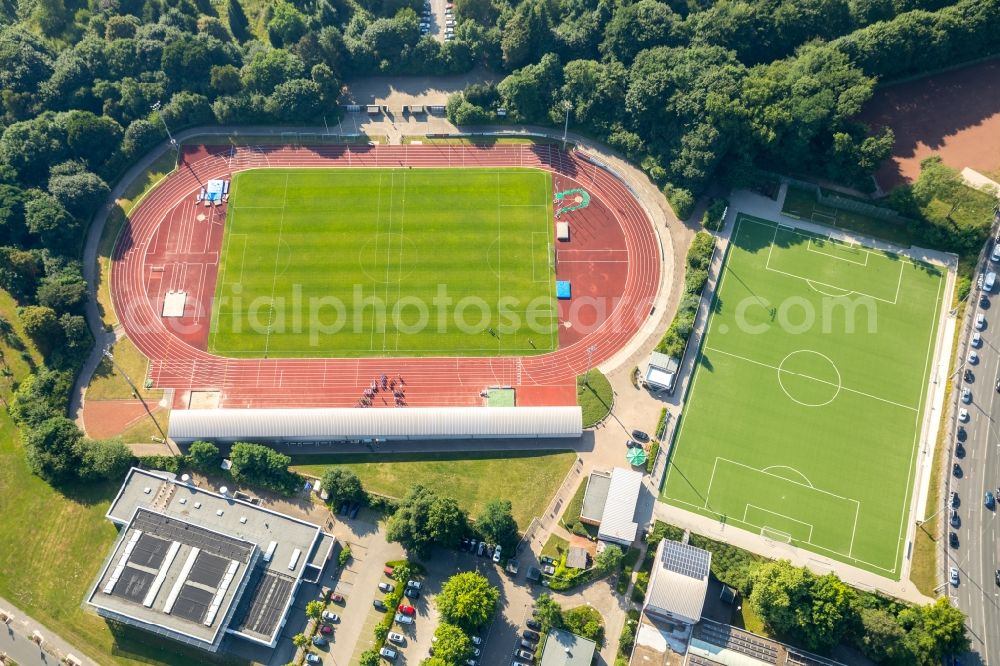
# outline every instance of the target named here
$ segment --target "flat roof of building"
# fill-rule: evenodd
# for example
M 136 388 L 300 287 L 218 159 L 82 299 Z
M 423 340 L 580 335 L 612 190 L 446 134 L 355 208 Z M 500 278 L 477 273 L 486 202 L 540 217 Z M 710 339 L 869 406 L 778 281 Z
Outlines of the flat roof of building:
M 182 444 L 201 439 L 227 442 L 240 441 L 311 442 L 366 440 L 417 440 L 455 437 L 478 438 L 514 438 L 579 437 L 582 433 L 582 412 L 579 406 L 529 406 L 525 407 L 439 407 L 392 409 L 322 408 L 300 409 L 203 409 L 171 411 L 168 429 L 169 436 Z
M 139 507 L 122 533 L 88 600 L 94 606 L 150 626 L 158 626 L 208 644 L 214 644 L 227 624 L 229 612 L 258 553 L 255 544 L 207 529 L 201 526 Z
M 99 608 L 208 642 L 214 642 L 219 621 L 234 619 L 229 628 L 235 631 L 245 628 L 247 638 L 271 644 L 291 603 L 291 595 L 307 564 L 321 566 L 334 541 L 318 526 L 219 492 L 177 479 L 173 473 L 132 468 L 107 513 L 107 517 L 124 528 L 107 567 L 102 571 L 88 602 Z M 195 554 L 194 568 L 185 574 L 191 583 L 182 582 L 182 592 L 196 601 L 203 599 L 211 586 L 198 581 L 198 558 L 217 569 L 220 562 L 210 559 L 208 554 L 225 560 L 227 576 L 231 560 L 240 562 L 213 625 L 200 629 L 174 611 L 168 614 L 162 611 L 175 580 L 179 579 L 192 549 L 201 547 L 184 539 L 186 534 L 214 535 L 212 545 Z M 136 550 L 148 536 L 163 540 L 168 553 L 175 541 L 180 544 L 161 590 L 150 607 L 144 605 L 137 592 L 124 596 L 103 593 L 119 562 L 126 562 L 126 573 L 141 553 Z M 135 532 L 151 522 L 166 526 L 161 529 L 167 536 L 142 535 L 128 554 L 124 553 Z M 257 554 L 252 559 L 235 556 L 237 544 Z M 131 574 L 134 586 L 143 585 L 144 576 Z M 229 618 L 226 613 L 235 600 L 239 606 Z M 242 599 L 233 598 L 245 590 Z M 240 587 L 249 572 L 246 584 Z
M 626 545 L 634 542 L 639 526 L 634 519 L 642 484 L 642 474 L 638 471 L 616 467 L 612 472 L 611 480 L 597 538 Z
M 603 514 L 611 482 L 611 472 L 594 470 L 589 476 L 580 516 L 595 523 L 600 521 Z
M 596 642 L 561 629 L 551 629 L 547 636 L 541 657 L 540 666 L 590 666 L 596 650 Z

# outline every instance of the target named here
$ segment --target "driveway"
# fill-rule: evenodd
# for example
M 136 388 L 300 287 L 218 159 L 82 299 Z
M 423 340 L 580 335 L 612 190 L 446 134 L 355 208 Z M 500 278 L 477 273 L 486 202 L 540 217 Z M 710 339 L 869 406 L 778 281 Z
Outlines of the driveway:
M 341 616 L 341 622 L 334 626 L 333 640 L 327 648 L 313 650 L 324 656 L 324 664 L 331 666 L 348 666 L 360 640 L 365 646 L 372 639 L 371 627 L 366 628 L 369 614 L 373 612 L 373 601 L 384 596 L 377 588 L 378 583 L 383 580 L 382 571 L 385 562 L 404 558 L 404 552 L 399 544 L 386 542 L 384 526 L 377 522 L 377 514 L 368 509 L 363 509 L 356 520 L 346 520 L 338 516 L 332 532 L 340 542 L 351 549 L 352 559 L 342 571 L 323 582 L 345 598 L 345 605 L 331 604 L 330 609 Z M 331 563 L 330 570 L 337 571 L 336 563 Z M 272 664 L 283 664 L 288 662 L 272 660 Z

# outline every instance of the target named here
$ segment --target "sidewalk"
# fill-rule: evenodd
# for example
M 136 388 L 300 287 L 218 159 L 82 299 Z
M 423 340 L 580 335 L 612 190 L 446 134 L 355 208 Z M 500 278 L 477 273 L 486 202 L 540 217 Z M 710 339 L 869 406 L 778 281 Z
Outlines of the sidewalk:
M 88 666 L 97 666 L 97 662 L 83 656 L 82 652 L 71 645 L 48 628 L 28 616 L 6 599 L 0 597 L 0 610 L 14 617 L 6 626 L 6 632 L 0 631 L 0 653 L 4 652 L 21 666 L 52 666 L 63 661 L 67 655 L 73 655 L 78 663 Z M 31 637 L 40 638 L 40 642 L 36 643 Z

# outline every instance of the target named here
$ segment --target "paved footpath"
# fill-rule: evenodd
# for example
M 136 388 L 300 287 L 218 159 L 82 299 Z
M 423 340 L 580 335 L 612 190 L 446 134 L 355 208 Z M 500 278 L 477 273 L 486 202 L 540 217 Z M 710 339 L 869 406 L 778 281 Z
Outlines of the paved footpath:
M 4 598 L 0 598 L 0 608 L 5 613 L 13 615 L 13 619 L 4 626 L 0 624 L 0 655 L 5 655 L 22 666 L 53 666 L 60 663 L 68 655 L 74 655 L 78 662 L 86 666 L 97 666 L 97 662 L 82 656 L 82 652 L 71 645 L 48 628 L 31 618 Z M 37 635 L 41 636 L 40 644 L 35 642 L 32 637 Z

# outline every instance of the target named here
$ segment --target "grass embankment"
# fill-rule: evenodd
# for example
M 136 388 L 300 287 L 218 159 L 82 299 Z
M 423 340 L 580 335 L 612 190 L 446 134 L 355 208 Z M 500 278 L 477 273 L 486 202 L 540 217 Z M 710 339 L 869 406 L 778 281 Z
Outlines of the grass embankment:
M 311 455 L 293 457 L 293 470 L 308 475 L 319 477 L 331 466 L 342 466 L 357 474 L 366 490 L 397 498 L 404 496 L 412 486 L 418 484 L 455 499 L 473 519 L 488 501 L 497 497 L 511 500 L 513 516 L 522 530 L 526 529 L 532 518 L 542 514 L 576 457 L 574 452 L 532 451 L 518 451 L 502 455 L 495 452 L 392 454 Z
M 614 394 L 610 383 L 606 376 L 595 368 L 590 370 L 589 375 L 580 375 L 577 379 L 577 400 L 582 410 L 582 419 L 584 428 L 592 427 L 605 419 L 613 408 L 614 400 Z
M 0 411 L 0 528 L 0 594 L 33 618 L 55 630 L 77 649 L 102 664 L 180 666 L 195 663 L 244 663 L 212 659 L 202 651 L 185 649 L 177 643 L 158 639 L 144 632 L 112 627 L 97 615 L 85 612 L 81 604 L 118 532 L 104 516 L 119 486 L 118 482 L 69 487 L 57 490 L 29 471 L 19 434 L 4 409 Z M 10 323 L 13 333 L 0 336 L 0 347 L 13 381 L 21 381 L 32 366 L 40 364 L 41 358 L 30 346 L 20 349 L 23 331 L 17 318 L 13 302 L 6 293 L 0 291 L 0 315 Z M 12 382 L 5 376 L 0 383 L 0 394 L 9 399 Z
M 422 135 L 403 136 L 401 140 L 403 144 L 412 144 L 417 143 L 425 145 L 506 145 L 546 145 L 560 143 L 556 140 L 546 137 L 516 136 L 482 136 L 452 137 L 429 137 Z
M 99 282 L 96 288 L 98 307 L 105 325 L 112 327 L 118 323 L 111 301 L 110 292 L 110 259 L 115 243 L 131 209 L 159 184 L 163 178 L 176 167 L 176 153 L 172 150 L 168 150 L 160 156 L 127 187 L 122 198 L 117 200 L 116 205 L 107 218 L 98 246 Z
M 223 135 L 215 134 L 197 135 L 184 141 L 185 145 L 199 145 L 214 146 L 225 145 L 242 146 L 255 145 L 259 146 L 290 145 L 366 145 L 370 143 L 383 144 L 387 143 L 387 137 L 380 135 L 368 135 L 363 133 L 356 135 L 348 135 L 313 133 L 284 132 L 275 134 L 235 134 Z
M 816 199 L 815 193 L 801 188 L 789 186 L 781 212 L 796 218 L 836 227 L 855 232 L 873 238 L 883 240 L 904 247 L 909 247 L 919 242 L 917 234 L 914 229 L 900 222 L 885 220 L 855 212 L 838 209 L 820 204 Z
M 122 338 L 113 345 L 111 351 L 114 358 L 114 363 L 104 357 L 95 371 L 87 390 L 86 397 L 90 400 L 122 400 L 134 398 L 132 390 L 122 371 L 128 376 L 139 390 L 139 394 L 145 399 L 156 401 L 160 399 L 162 391 L 154 389 L 145 389 L 144 384 L 149 362 L 128 338 Z

